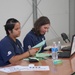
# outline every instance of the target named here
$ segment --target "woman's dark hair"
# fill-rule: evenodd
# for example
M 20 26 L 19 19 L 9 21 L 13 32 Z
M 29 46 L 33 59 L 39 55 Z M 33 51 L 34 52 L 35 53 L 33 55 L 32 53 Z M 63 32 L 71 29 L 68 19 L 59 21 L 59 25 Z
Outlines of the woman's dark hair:
M 40 27 L 46 24 L 50 24 L 50 21 L 47 17 L 43 16 L 39 18 L 35 21 L 34 25 L 34 29 L 33 27 L 32 31 L 35 32 L 36 35 L 40 35 Z
M 7 20 L 6 25 L 4 25 L 5 29 L 7 35 L 9 35 L 9 31 L 8 30 L 12 31 L 12 30 L 17 22 L 19 22 L 19 21 L 13 18 L 11 18 Z

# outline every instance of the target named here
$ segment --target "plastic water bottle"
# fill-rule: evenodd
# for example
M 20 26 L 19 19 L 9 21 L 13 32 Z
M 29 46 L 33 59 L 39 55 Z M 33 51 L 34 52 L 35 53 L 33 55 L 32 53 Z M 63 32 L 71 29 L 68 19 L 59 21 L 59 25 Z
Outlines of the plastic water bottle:
M 56 42 L 53 42 L 53 46 L 55 49 L 56 45 Z
M 56 61 L 58 58 L 58 48 L 56 47 L 55 49 L 56 53 L 55 51 L 56 55 Z
M 52 59 L 55 60 L 56 58 L 56 54 L 54 46 L 52 49 Z
M 58 58 L 58 48 L 56 42 L 53 42 L 52 54 L 52 58 L 53 60 L 57 60 Z
M 59 40 L 58 42 L 58 51 L 62 50 L 61 49 L 61 44 Z

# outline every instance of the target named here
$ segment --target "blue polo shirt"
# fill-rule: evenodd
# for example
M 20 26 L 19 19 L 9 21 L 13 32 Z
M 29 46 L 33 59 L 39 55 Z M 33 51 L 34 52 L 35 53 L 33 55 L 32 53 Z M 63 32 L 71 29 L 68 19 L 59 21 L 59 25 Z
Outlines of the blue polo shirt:
M 5 36 L 0 42 L 0 66 L 4 66 L 10 64 L 9 59 L 16 55 L 22 54 L 23 52 L 22 46 L 19 40 L 17 40 L 17 38 L 15 43 L 9 36 Z
M 31 30 L 26 36 L 23 41 L 24 49 L 25 53 L 28 49 L 29 44 L 31 47 L 32 47 L 44 40 L 45 40 L 45 36 L 43 35 L 38 35 L 40 36 L 37 35 Z M 46 42 L 45 44 L 42 48 L 40 52 L 41 52 L 45 51 L 43 50 L 45 46 L 46 48 Z

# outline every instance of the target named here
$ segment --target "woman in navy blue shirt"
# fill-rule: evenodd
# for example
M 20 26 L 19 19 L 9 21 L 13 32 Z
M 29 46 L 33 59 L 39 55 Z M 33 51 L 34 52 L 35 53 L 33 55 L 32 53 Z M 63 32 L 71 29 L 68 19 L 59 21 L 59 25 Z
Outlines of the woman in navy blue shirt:
M 32 49 L 26 52 L 24 52 L 24 49 L 23 49 L 21 44 L 20 41 L 16 38 L 20 36 L 20 31 L 21 33 L 20 28 L 20 22 L 17 20 L 13 18 L 9 18 L 11 19 L 8 19 L 4 27 L 5 27 L 5 29 L 7 36 L 4 37 L 0 42 L 0 66 L 4 66 L 10 64 L 14 64 L 22 59 L 23 59 L 30 56 L 31 55 L 35 55 L 36 51 L 35 49 Z
M 34 24 L 34 28 L 32 28 L 32 29 L 25 37 L 23 41 L 24 48 L 25 52 L 27 51 L 29 46 L 33 47 L 34 46 L 44 40 L 45 40 L 45 35 L 44 37 L 45 34 L 48 30 L 50 26 L 50 21 L 47 17 L 43 16 L 39 18 L 38 18 Z M 46 48 L 46 42 L 45 44 L 42 48 L 40 52 L 41 52 L 45 51 L 43 50 L 45 46 Z

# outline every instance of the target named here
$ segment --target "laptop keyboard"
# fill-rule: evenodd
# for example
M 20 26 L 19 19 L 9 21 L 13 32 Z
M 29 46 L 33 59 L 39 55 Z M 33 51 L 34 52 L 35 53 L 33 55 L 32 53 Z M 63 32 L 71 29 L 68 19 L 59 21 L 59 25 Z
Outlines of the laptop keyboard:
M 59 58 L 69 58 L 70 56 L 70 51 L 63 51 L 65 52 L 60 52 L 58 55 Z

